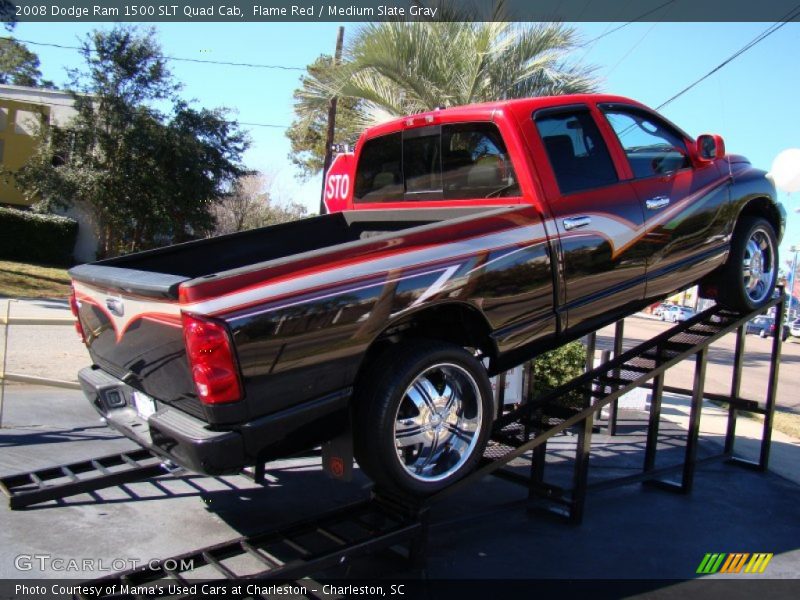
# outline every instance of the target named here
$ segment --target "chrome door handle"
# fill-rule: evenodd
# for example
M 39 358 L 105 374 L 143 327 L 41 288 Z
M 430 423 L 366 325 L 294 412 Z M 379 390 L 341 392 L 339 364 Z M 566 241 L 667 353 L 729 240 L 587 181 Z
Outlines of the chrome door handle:
M 646 205 L 647 209 L 652 210 L 656 210 L 668 206 L 670 203 L 670 198 L 666 196 L 659 196 L 646 200 Z
M 578 217 L 565 218 L 562 222 L 563 227 L 566 231 L 587 226 L 591 224 L 591 218 L 587 216 L 580 216 Z

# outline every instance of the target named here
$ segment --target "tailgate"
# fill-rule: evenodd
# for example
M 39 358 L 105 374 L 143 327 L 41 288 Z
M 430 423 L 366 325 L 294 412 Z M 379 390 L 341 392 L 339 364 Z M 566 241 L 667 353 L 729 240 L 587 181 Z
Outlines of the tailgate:
M 70 270 L 77 302 L 79 318 L 85 334 L 87 347 L 94 363 L 110 374 L 159 401 L 169 404 L 200 418 L 205 418 L 203 407 L 196 396 L 187 361 L 179 305 L 169 288 L 177 289 L 177 285 L 150 285 L 142 289 L 133 288 L 138 278 L 129 270 L 87 265 Z M 106 278 L 103 270 L 109 270 Z

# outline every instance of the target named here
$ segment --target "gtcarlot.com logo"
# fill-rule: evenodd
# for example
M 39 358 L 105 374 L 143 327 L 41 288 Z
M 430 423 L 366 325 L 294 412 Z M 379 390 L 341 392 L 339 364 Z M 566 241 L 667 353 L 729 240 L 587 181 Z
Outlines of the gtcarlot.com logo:
M 33 570 L 78 573 L 100 571 L 118 571 L 134 569 L 144 565 L 151 569 L 165 568 L 167 570 L 174 570 L 181 571 L 194 569 L 193 560 L 156 559 L 146 560 L 131 558 L 68 558 L 59 557 L 48 554 L 20 554 L 15 557 L 14 562 L 15 568 L 20 571 L 29 571 Z
M 773 553 L 706 553 L 695 573 L 702 574 L 727 573 L 763 573 L 773 556 Z

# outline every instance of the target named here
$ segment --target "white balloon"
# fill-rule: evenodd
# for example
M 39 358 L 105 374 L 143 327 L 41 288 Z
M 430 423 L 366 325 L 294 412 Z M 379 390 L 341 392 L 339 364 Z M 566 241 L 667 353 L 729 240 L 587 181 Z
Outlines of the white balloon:
M 777 188 L 787 193 L 791 193 L 800 191 L 800 148 L 790 148 L 779 153 L 774 160 L 769 174 L 773 180 Z

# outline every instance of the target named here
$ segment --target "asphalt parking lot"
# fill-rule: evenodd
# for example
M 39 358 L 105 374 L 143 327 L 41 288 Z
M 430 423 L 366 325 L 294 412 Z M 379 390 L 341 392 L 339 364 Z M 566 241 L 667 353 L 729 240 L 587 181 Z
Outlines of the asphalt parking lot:
M 746 368 L 741 387 L 741 395 L 745 398 L 764 401 L 766 393 L 773 338 L 763 339 L 756 335 L 745 335 L 745 352 L 743 364 Z M 790 337 L 782 344 L 777 398 L 779 408 L 800 414 L 800 368 L 800 338 Z M 734 354 L 735 334 L 728 334 L 710 346 L 705 388 L 707 392 L 726 394 L 730 392 L 730 383 Z M 638 316 L 626 318 L 624 328 L 624 349 L 630 348 L 667 330 L 672 324 Z M 669 370 L 666 380 L 667 384 L 690 389 L 692 385 L 694 363 L 690 360 L 681 363 Z M 613 349 L 614 325 L 598 330 L 598 349 Z
M 720 463 L 699 467 L 691 495 L 677 495 L 637 484 L 589 493 L 584 523 L 574 527 L 552 517 L 526 511 L 525 492 L 517 485 L 489 477 L 433 506 L 426 567 L 413 569 L 392 554 L 380 554 L 344 566 L 332 575 L 350 577 L 459 579 L 468 578 L 515 579 L 598 579 L 657 580 L 658 597 L 683 597 L 683 584 L 694 579 L 699 563 L 707 552 L 769 552 L 775 554 L 764 574 L 747 576 L 794 580 L 800 577 L 800 484 L 773 473 L 759 473 Z M 322 473 L 316 458 L 279 462 L 269 468 L 270 482 L 262 487 L 241 476 L 213 478 L 190 475 L 169 475 L 16 511 L 0 506 L 0 578 L 56 578 L 66 574 L 53 568 L 20 570 L 19 556 L 45 555 L 67 559 L 139 559 L 164 558 L 199 547 L 286 524 L 365 496 L 368 483 L 359 473 L 351 484 L 333 482 Z M 43 388 L 15 386 L 6 391 L 6 428 L 0 430 L 0 475 L 117 452 L 133 446 L 104 427 L 78 392 L 57 392 Z M 595 435 L 590 470 L 591 482 L 627 474 L 641 467 L 643 448 L 644 413 L 625 412 L 617 438 Z M 679 407 L 665 403 L 658 465 L 681 461 L 685 430 L 668 420 L 680 413 Z M 575 437 L 564 435 L 550 443 L 547 471 L 557 484 L 569 479 L 569 453 Z M 719 452 L 718 436 L 702 434 L 699 457 Z M 777 441 L 772 452 L 799 450 Z M 90 578 L 92 572 L 83 572 L 71 577 Z

